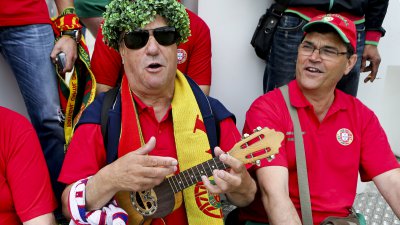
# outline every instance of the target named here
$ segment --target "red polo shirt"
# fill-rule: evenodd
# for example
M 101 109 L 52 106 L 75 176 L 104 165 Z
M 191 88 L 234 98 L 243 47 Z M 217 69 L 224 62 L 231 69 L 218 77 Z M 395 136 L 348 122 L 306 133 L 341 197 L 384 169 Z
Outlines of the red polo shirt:
M 82 124 L 76 131 L 67 152 L 60 175 L 59 181 L 68 184 L 95 174 L 106 165 L 106 152 L 103 143 L 100 125 L 94 124 Z M 153 108 L 147 106 L 136 97 L 134 98 L 137 103 L 138 113 L 144 139 L 147 142 L 153 135 L 156 139 L 156 144 L 155 149 L 150 152 L 150 155 L 177 157 L 173 128 L 171 108 L 159 123 L 155 116 Z M 228 118 L 220 122 L 220 148 L 226 151 L 230 150 L 236 142 L 240 141 L 240 134 L 235 125 L 232 119 Z M 184 225 L 188 224 L 184 204 L 171 214 L 164 218 L 165 224 Z M 159 220 L 153 220 L 152 225 L 164 224 Z
M 48 170 L 38 138 L 36 133 L 32 126 L 25 117 L 5 108 L 0 107 L 0 116 L 1 120 L 0 125 L 0 225 L 23 225 L 21 224 L 36 217 L 53 212 L 57 205 L 51 186 Z
M 348 209 L 352 207 L 356 192 L 358 173 L 359 172 L 363 181 L 369 181 L 374 177 L 385 172 L 399 167 L 390 147 L 386 135 L 374 113 L 357 99 L 338 90 L 335 91 L 335 99 L 323 121 L 319 122 L 314 112 L 313 106 L 308 102 L 298 87 L 296 80 L 289 83 L 289 93 L 292 105 L 297 108 L 303 135 L 306 156 L 314 223 L 318 224 L 329 215 L 344 216 L 348 215 Z M 293 134 L 287 134 L 293 131 L 293 124 L 281 92 L 277 89 L 257 98 L 246 114 L 244 132 L 248 132 L 258 126 L 268 127 L 282 132 L 287 135 L 275 159 L 270 162 L 263 160 L 260 166 L 280 166 L 287 167 L 289 172 L 289 191 L 290 197 L 300 216 L 300 207 L 294 145 Z M 241 218 L 255 221 L 266 222 L 267 218 L 260 197 L 256 197 L 254 202 L 248 207 L 242 210 Z
M 46 2 L 45 0 L 19 0 L 15 1 L 3 0 L 0 3 L 0 27 L 5 26 L 15 26 L 35 24 L 50 24 L 51 22 Z

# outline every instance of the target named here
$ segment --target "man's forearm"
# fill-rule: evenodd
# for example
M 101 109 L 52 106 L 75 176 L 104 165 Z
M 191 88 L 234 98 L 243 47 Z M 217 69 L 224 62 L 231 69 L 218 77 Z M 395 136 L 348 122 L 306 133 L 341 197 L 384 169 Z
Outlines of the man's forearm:
M 23 225 L 38 225 L 36 224 L 45 225 L 56 225 L 56 222 L 53 213 L 46 213 L 48 214 L 44 214 L 31 219 L 25 222 L 23 222 Z
M 86 188 L 86 210 L 90 211 L 100 209 L 104 206 L 112 199 L 116 192 L 114 190 L 112 184 L 114 183 L 106 178 L 108 177 L 107 172 L 108 166 L 107 166 L 102 169 L 94 176 L 88 180 Z
M 102 178 L 102 174 L 101 169 L 96 175 L 90 178 L 87 182 L 85 190 L 85 206 L 87 211 L 91 211 L 95 210 L 100 209 L 108 203 L 115 194 L 115 190 L 113 193 L 111 186 L 112 182 L 108 182 Z M 70 208 L 69 199 L 71 194 L 71 190 L 75 183 L 74 183 L 67 186 L 64 191 L 62 195 L 62 211 L 65 217 L 69 219 L 73 216 L 69 214 L 71 210 Z
M 96 95 L 100 94 L 101 93 L 106 92 L 112 89 L 114 87 L 104 84 L 97 83 L 96 86 Z
M 235 205 L 239 207 L 244 207 L 250 204 L 254 199 L 257 188 L 255 181 L 252 179 L 251 179 L 247 182 L 248 184 L 243 185 L 245 188 L 246 189 L 242 191 L 244 192 L 234 192 L 228 193 L 226 194 L 230 202 Z
M 301 222 L 297 212 L 294 206 L 289 197 L 285 198 L 280 198 L 268 197 L 270 198 L 263 197 L 263 200 L 264 206 L 268 216 L 269 222 L 272 225 L 301 225 Z
M 57 7 L 59 15 L 64 9 L 71 7 L 74 7 L 74 1 L 72 0 L 54 0 L 55 3 Z
M 374 182 L 380 192 L 390 206 L 393 212 L 395 213 L 398 218 L 400 218 L 400 169 L 398 168 L 386 172 L 375 177 L 373 179 Z
M 203 92 L 207 95 L 209 95 L 210 91 L 210 85 L 199 85 L 199 86 Z

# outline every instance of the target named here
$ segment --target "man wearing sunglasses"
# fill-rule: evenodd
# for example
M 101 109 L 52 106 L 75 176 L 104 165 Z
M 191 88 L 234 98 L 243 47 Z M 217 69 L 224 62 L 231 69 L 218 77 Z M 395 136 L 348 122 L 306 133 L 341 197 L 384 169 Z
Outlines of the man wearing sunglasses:
M 205 94 L 209 95 L 211 82 L 211 41 L 210 30 L 206 23 L 197 15 L 186 8 L 189 17 L 191 34 L 187 42 L 178 44 L 177 59 L 178 57 L 178 69 L 183 73 L 187 75 L 191 78 L 198 84 Z M 116 51 L 108 47 L 103 41 L 102 29 L 100 28 L 97 35 L 93 52 L 91 59 L 91 67 L 97 83 L 96 88 L 98 93 L 105 92 L 118 85 L 123 69 L 122 60 L 120 54 Z
M 113 0 L 107 8 L 103 30 L 106 43 L 120 52 L 124 67 L 124 72 L 119 93 L 109 114 L 108 145 L 104 145 L 100 122 L 101 118 L 100 111 L 105 95 L 100 95 L 83 114 L 67 152 L 59 180 L 68 185 L 63 194 L 63 212 L 76 223 L 81 224 L 91 220 L 93 225 L 105 221 L 107 225 L 116 222 L 135 224 L 142 224 L 143 220 L 148 224 L 172 224 L 177 225 L 224 224 L 219 195 L 224 192 L 231 202 L 239 206 L 245 206 L 253 200 L 256 189 L 255 183 L 248 173 L 245 166 L 238 160 L 226 154 L 221 149 L 228 150 L 240 139 L 240 135 L 234 123 L 233 115 L 214 99 L 206 97 L 194 82 L 177 70 L 177 44 L 186 40 L 190 33 L 187 14 L 183 5 L 173 0 L 136 0 Z M 210 131 L 205 125 L 205 119 L 200 102 L 202 98 L 206 98 L 213 111 L 218 127 L 218 147 L 212 149 Z M 183 179 L 174 178 L 163 183 L 177 194 L 165 202 L 153 200 L 160 199 L 171 192 L 167 191 L 157 195 L 158 186 L 168 176 L 178 173 L 182 172 Z M 228 171 L 215 169 L 215 164 L 202 164 L 213 157 L 213 153 L 226 165 L 230 167 Z M 113 142 L 117 143 L 117 156 L 109 158 Z M 213 183 L 204 175 L 212 172 Z M 157 212 L 166 208 L 166 212 L 158 217 Z M 172 207 L 164 207 L 164 204 L 173 201 Z M 202 166 L 189 170 L 196 165 Z M 152 188 L 155 192 L 146 192 Z
M 247 111 L 244 132 L 248 131 L 256 126 L 266 127 L 286 133 L 286 138 L 274 160 L 270 162 L 262 160 L 259 166 L 253 169 L 258 180 L 260 191 L 251 205 L 241 210 L 239 217 L 243 225 L 245 220 L 263 224 L 267 223 L 276 225 L 311 224 L 319 224 L 329 216 L 345 217 L 349 215 L 356 195 L 357 182 L 359 172 L 362 181 L 373 181 L 396 215 L 400 217 L 400 172 L 399 165 L 389 145 L 386 135 L 374 113 L 354 97 L 335 88 L 342 77 L 347 75 L 357 62 L 356 47 L 356 27 L 352 21 L 338 14 L 328 14 L 315 17 L 302 29 L 306 32 L 298 49 L 296 72 L 296 80 L 289 82 L 286 92 L 276 89 L 258 98 Z M 305 224 L 303 213 L 303 200 L 299 196 L 299 184 L 301 179 L 307 179 L 311 206 L 312 220 Z M 297 152 L 301 151 L 297 144 L 300 134 L 303 138 L 306 169 L 308 176 L 302 178 L 297 167 Z M 296 119 L 290 115 L 284 99 L 285 93 L 289 96 L 288 104 L 297 112 L 299 126 L 295 124 Z M 295 126 L 300 128 L 300 132 L 294 135 Z M 339 224 L 356 224 L 348 222 Z

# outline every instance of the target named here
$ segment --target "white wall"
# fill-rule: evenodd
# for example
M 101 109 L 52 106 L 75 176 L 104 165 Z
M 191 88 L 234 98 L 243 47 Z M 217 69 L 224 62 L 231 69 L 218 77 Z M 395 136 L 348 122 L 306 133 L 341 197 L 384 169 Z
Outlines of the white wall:
M 250 44 L 251 38 L 260 16 L 264 12 L 269 1 L 265 0 L 254 0 L 250 1 L 236 0 L 203 0 L 199 2 L 198 13 L 206 22 L 210 26 L 212 41 L 212 72 L 213 76 L 212 78 L 211 95 L 216 97 L 224 103 L 227 108 L 234 112 L 237 118 L 237 126 L 241 130 L 243 126 L 245 113 L 254 99 L 262 94 L 262 83 L 264 68 L 264 62 L 256 56 L 253 49 Z
M 211 29 L 213 60 L 213 74 L 211 95 L 218 98 L 231 110 L 237 115 L 237 126 L 241 130 L 243 126 L 245 113 L 252 101 L 262 93 L 262 80 L 265 63 L 256 56 L 252 47 L 249 43 L 256 25 L 260 16 L 272 1 L 268 0 L 254 0 L 250 1 L 236 0 L 201 0 L 199 4 L 198 14 L 204 19 Z M 379 79 L 372 83 L 365 84 L 360 82 L 358 97 L 368 106 L 376 112 L 388 134 L 389 140 L 395 152 L 400 156 L 400 119 L 397 115 L 400 110 L 400 91 L 396 88 L 400 83 L 400 62 L 398 54 L 400 53 L 400 27 L 398 23 L 400 19 L 400 0 L 396 1 L 391 1 L 384 24 L 387 31 L 386 36 L 382 38 L 379 47 L 382 61 L 378 75 Z M 367 75 L 363 74 L 361 78 L 362 81 Z
M 0 106 L 2 106 L 13 110 L 19 112 L 24 115 L 28 118 L 28 115 L 21 94 L 20 94 L 18 86 L 13 74 L 10 68 L 6 62 L 5 61 L 2 55 L 0 53 Z
M 364 102 L 376 112 L 380 121 L 388 136 L 390 144 L 396 155 L 400 156 L 400 117 L 398 116 L 400 111 L 400 91 L 399 87 L 400 83 L 400 28 L 399 24 L 400 18 L 400 0 L 395 1 L 391 0 L 389 3 L 388 11 L 383 25 L 387 32 L 385 36 L 380 40 L 379 48 L 382 60 L 378 76 L 381 79 L 377 80 L 372 84 L 360 84 L 359 91 L 360 99 Z

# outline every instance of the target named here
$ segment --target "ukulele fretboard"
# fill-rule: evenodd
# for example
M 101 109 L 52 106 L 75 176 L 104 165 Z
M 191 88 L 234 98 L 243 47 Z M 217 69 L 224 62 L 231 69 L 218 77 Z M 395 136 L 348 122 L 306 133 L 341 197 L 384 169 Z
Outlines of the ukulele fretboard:
M 167 180 L 173 191 L 176 193 L 201 181 L 201 176 L 205 175 L 205 176 L 209 177 L 213 175 L 212 174 L 213 170 L 218 169 L 226 169 L 227 167 L 225 164 L 220 161 L 218 157 L 209 160 L 203 163 L 193 167 L 181 172 L 178 174 L 174 176 L 167 178 Z

